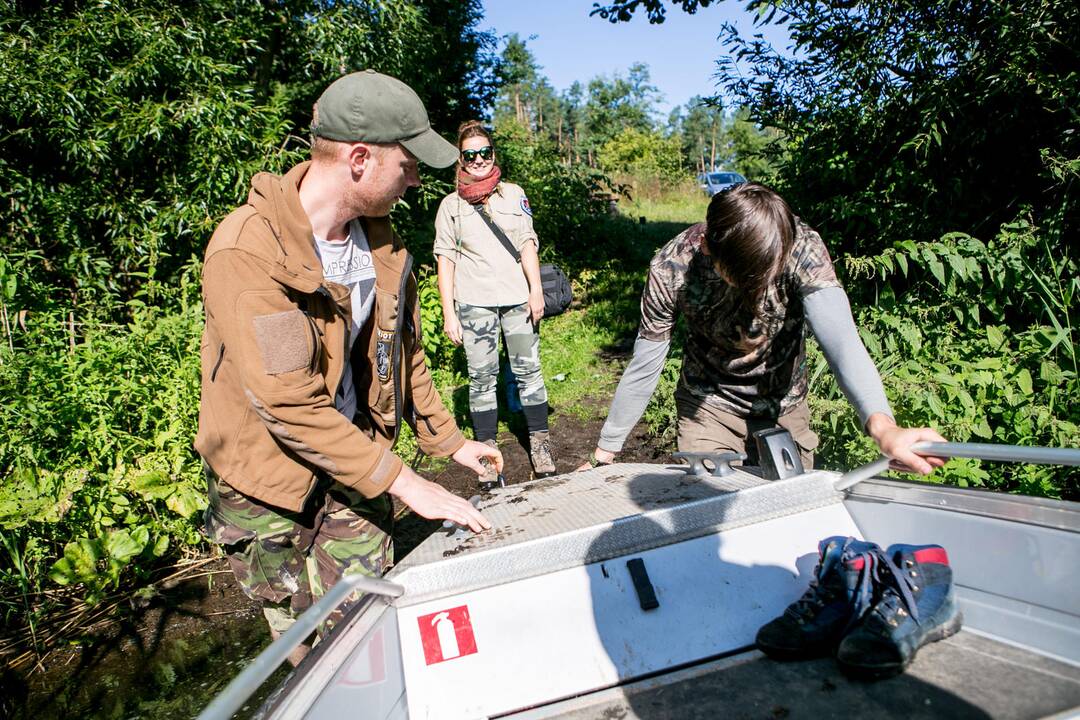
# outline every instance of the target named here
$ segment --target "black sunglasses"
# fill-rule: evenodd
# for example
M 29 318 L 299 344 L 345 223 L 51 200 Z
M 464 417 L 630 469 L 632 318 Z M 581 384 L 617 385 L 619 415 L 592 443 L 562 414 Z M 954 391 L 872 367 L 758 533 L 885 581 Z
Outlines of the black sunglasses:
M 494 151 L 492 145 L 488 145 L 475 150 L 470 149 L 461 151 L 461 156 L 465 163 L 471 163 L 479 156 L 485 161 L 489 160 L 493 157 Z

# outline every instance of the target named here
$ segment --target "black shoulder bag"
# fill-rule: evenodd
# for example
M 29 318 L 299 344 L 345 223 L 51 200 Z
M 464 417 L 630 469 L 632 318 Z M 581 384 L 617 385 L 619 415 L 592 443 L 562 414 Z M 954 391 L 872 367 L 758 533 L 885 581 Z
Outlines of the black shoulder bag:
M 568 308 L 572 301 L 572 290 L 568 278 L 559 266 L 552 264 L 540 264 L 540 276 L 544 299 L 544 317 L 550 317 L 561 314 Z M 475 208 L 485 223 L 516 262 L 520 263 L 521 256 L 502 230 L 492 219 L 481 205 L 476 205 Z

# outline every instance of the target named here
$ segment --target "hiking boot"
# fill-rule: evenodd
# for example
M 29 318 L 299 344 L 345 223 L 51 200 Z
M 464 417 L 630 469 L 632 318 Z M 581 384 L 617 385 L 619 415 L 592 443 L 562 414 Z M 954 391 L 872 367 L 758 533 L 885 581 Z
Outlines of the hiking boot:
M 485 470 L 484 474 L 478 477 L 479 484 L 482 491 L 487 492 L 502 485 L 499 480 L 499 475 L 494 462 L 485 457 L 478 460 Z M 493 448 L 498 449 L 497 441 L 493 439 L 483 440 L 483 444 L 487 445 Z
M 552 457 L 549 435 L 549 430 L 529 432 L 530 454 L 530 461 L 532 465 L 535 479 L 549 477 L 556 475 L 556 469 Z
M 874 605 L 857 626 L 852 629 L 839 645 L 837 659 L 841 669 L 855 677 L 866 679 L 884 678 L 900 673 L 911 663 L 920 647 L 952 635 L 960 630 L 962 619 L 955 599 L 951 570 L 946 551 L 939 545 L 892 545 L 883 555 Z
M 760 628 L 756 638 L 757 647 L 774 659 L 783 660 L 807 659 L 831 654 L 845 633 L 871 605 L 876 557 L 881 551 L 877 545 L 851 537 L 833 536 L 819 542 L 819 560 L 807 591 L 799 600 L 789 606 L 782 615 Z

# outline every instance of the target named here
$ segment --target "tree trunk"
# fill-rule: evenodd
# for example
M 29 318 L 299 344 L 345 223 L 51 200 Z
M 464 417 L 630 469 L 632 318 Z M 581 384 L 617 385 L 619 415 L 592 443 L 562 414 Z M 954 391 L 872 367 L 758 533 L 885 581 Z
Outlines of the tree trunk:
M 712 127 L 711 159 L 710 170 L 711 171 L 716 169 L 716 125 L 715 120 Z

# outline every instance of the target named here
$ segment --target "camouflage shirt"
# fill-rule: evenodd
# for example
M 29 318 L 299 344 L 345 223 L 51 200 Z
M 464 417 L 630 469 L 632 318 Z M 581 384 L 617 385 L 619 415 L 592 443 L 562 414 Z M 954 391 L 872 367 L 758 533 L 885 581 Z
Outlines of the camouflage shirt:
M 640 337 L 653 341 L 669 340 L 679 313 L 686 317 L 688 333 L 678 391 L 742 416 L 780 416 L 805 399 L 807 388 L 805 353 L 805 319 L 802 298 L 819 289 L 840 286 L 826 247 L 817 232 L 796 218 L 796 234 L 791 253 L 780 277 L 767 291 L 759 319 L 742 303 L 740 294 L 717 274 L 708 256 L 701 251 L 706 224 L 694 225 L 667 243 L 651 261 L 646 287 L 642 297 Z

